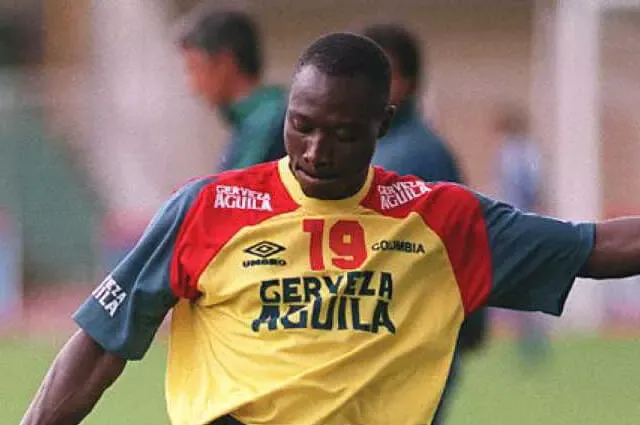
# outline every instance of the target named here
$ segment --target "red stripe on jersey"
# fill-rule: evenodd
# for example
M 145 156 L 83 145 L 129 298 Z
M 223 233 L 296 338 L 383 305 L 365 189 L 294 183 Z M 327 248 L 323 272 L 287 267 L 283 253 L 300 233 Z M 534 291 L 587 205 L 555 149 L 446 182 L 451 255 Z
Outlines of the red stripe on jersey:
M 458 284 L 464 308 L 466 314 L 473 312 L 484 304 L 490 293 L 492 284 L 492 264 L 490 247 L 483 213 L 480 203 L 472 193 L 459 185 L 445 183 L 428 186 L 430 190 L 426 194 L 389 209 L 383 207 L 382 197 L 386 189 L 397 183 L 421 181 L 413 176 L 400 176 L 376 167 L 376 173 L 371 190 L 362 202 L 363 206 L 390 217 L 403 218 L 414 212 L 419 213 L 427 226 L 435 232 L 444 244 Z
M 171 264 L 171 287 L 175 296 L 192 299 L 199 297 L 198 281 L 201 274 L 217 254 L 234 235 L 244 227 L 258 224 L 277 215 L 293 211 L 298 207 L 286 190 L 279 177 L 277 161 L 251 167 L 245 170 L 226 172 L 216 175 L 217 179 L 202 189 L 185 218 L 178 234 Z M 269 194 L 271 199 L 271 211 L 234 208 L 214 208 L 219 186 L 231 186 Z

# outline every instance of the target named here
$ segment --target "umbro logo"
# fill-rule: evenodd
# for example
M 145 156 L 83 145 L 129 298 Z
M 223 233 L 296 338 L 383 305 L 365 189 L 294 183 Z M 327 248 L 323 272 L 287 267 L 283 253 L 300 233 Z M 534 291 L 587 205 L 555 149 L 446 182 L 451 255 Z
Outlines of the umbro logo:
M 285 250 L 286 248 L 282 246 L 272 242 L 266 241 L 262 241 L 245 249 L 244 252 L 248 253 L 261 258 L 268 258 L 272 256 Z
M 246 268 L 256 266 L 282 266 L 286 265 L 286 260 L 279 258 L 270 258 L 275 255 L 284 251 L 286 248 L 278 244 L 267 241 L 262 241 L 245 249 L 244 252 L 259 258 L 260 259 L 247 260 L 243 261 L 243 266 Z

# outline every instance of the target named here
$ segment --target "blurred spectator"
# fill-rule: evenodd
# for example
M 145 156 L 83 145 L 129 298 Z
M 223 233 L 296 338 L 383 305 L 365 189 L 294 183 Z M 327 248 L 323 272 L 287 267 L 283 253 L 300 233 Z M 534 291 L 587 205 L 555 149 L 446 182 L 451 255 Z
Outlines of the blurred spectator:
M 420 48 L 413 36 L 400 26 L 383 24 L 368 27 L 364 33 L 378 43 L 386 51 L 392 66 L 391 103 L 397 106 L 396 114 L 387 135 L 379 140 L 373 160 L 374 164 L 399 173 L 415 175 L 427 181 L 442 181 L 461 182 L 462 178 L 455 158 L 442 139 L 422 120 L 418 107 L 417 95 L 421 82 L 421 61 Z
M 542 212 L 541 161 L 541 155 L 537 145 L 528 132 L 528 121 L 525 112 L 515 106 L 506 106 L 499 114 L 497 122 L 497 131 L 501 140 L 498 156 L 498 181 L 501 199 L 522 210 L 538 213 Z
M 401 174 L 415 175 L 426 181 L 445 181 L 461 183 L 462 177 L 455 158 L 445 143 L 422 119 L 418 109 L 417 94 L 420 87 L 422 74 L 420 48 L 418 41 L 402 26 L 391 24 L 376 24 L 365 29 L 364 34 L 378 43 L 383 49 L 389 58 L 392 68 L 391 103 L 397 106 L 396 114 L 387 135 L 379 140 L 373 160 L 373 164 Z M 480 310 L 467 318 L 461 330 L 458 345 L 445 391 L 433 422 L 434 425 L 442 423 L 452 389 L 458 381 L 461 354 L 479 348 L 486 338 L 486 310 Z
M 249 16 L 239 11 L 204 10 L 197 7 L 186 20 L 187 27 L 181 36 L 180 43 L 193 90 L 219 112 L 232 129 L 232 136 L 219 166 L 220 170 L 237 169 L 280 158 L 285 154 L 282 132 L 286 103 L 285 91 L 281 88 L 261 86 L 262 59 L 260 41 L 257 26 Z
M 504 201 L 524 211 L 539 213 L 543 213 L 542 200 L 542 188 L 541 155 L 536 143 L 529 134 L 527 113 L 517 105 L 502 106 L 499 113 L 496 125 L 500 140 L 497 162 L 499 197 Z M 535 313 L 508 312 L 509 322 L 514 325 L 518 340 L 518 347 L 522 358 L 527 365 L 535 364 L 543 358 L 548 349 L 548 339 L 543 316 Z

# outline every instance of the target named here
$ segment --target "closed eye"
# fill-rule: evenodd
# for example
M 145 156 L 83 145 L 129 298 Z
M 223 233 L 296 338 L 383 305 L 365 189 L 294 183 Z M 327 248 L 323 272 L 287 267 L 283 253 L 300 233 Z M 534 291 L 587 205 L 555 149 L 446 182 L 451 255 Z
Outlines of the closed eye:
M 336 138 L 341 142 L 348 143 L 353 142 L 357 138 L 355 133 L 352 129 L 344 127 L 339 127 L 334 130 L 335 132 Z
M 303 119 L 294 116 L 289 118 L 289 121 L 294 129 L 296 131 L 303 134 L 307 134 L 312 132 L 313 131 L 313 127 L 310 123 Z

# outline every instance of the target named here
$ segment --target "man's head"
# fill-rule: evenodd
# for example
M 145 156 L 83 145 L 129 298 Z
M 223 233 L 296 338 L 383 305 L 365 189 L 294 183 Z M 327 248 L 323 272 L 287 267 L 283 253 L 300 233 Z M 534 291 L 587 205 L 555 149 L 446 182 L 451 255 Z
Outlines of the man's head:
M 192 88 L 199 95 L 212 105 L 219 106 L 231 103 L 248 84 L 253 85 L 259 81 L 262 65 L 258 29 L 250 17 L 242 12 L 213 10 L 205 13 L 198 11 L 187 22 L 187 28 L 180 38 L 180 45 L 186 62 Z
M 372 41 L 359 35 L 344 33 L 333 33 L 318 39 L 307 48 L 298 59 L 291 88 L 284 132 L 286 148 L 290 157 L 292 170 L 307 196 L 323 199 L 341 199 L 355 194 L 365 182 L 377 139 L 386 133 L 393 113 L 393 107 L 389 106 L 389 98 L 391 74 L 390 65 L 383 51 Z
M 392 71 L 392 79 L 390 100 L 391 104 L 398 105 L 402 103 L 410 96 L 414 95 L 420 84 L 421 64 L 420 47 L 418 42 L 407 29 L 401 26 L 392 24 L 376 24 L 365 29 L 363 34 L 373 40 L 380 45 L 387 55 L 391 63 Z

